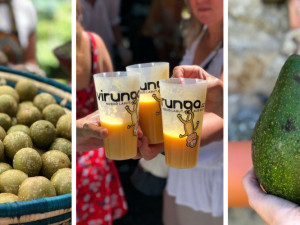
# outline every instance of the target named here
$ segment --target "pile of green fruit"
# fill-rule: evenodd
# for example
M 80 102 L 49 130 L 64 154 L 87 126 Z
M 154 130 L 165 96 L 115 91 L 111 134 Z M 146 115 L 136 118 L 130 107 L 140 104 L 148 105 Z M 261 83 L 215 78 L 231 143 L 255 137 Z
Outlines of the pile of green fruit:
M 57 104 L 56 100 L 51 94 L 45 93 L 38 94 L 38 89 L 32 80 L 25 79 L 19 81 L 14 88 L 7 86 L 0 86 L 0 203 L 31 200 L 41 198 L 71 193 L 71 113 L 67 113 L 64 108 Z

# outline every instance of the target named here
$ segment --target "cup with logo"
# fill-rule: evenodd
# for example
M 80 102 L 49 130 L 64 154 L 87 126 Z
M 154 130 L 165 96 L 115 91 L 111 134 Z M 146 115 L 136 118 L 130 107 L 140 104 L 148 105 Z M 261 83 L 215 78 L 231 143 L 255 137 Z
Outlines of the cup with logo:
M 196 166 L 197 162 L 201 136 L 202 123 L 205 105 L 207 86 L 207 81 L 199 79 L 181 78 L 175 78 L 171 79 L 160 80 L 160 86 L 162 106 L 162 119 L 163 125 L 164 147 L 166 164 L 171 167 L 178 168 L 191 168 Z
M 137 138 L 138 124 L 139 102 L 140 75 L 138 73 L 116 72 L 112 72 L 110 73 L 100 73 L 94 75 L 94 80 L 99 111 L 101 126 L 108 129 L 108 136 L 104 139 L 105 153 L 107 158 L 118 160 L 123 160 L 133 158 L 137 153 Z
M 126 67 L 127 73 L 137 72 L 141 74 L 140 83 L 140 92 L 139 115 L 139 125 L 140 125 L 144 135 L 147 137 L 150 144 L 163 143 L 162 123 L 161 110 L 161 99 L 159 81 L 160 80 L 169 78 L 169 63 L 165 62 L 151 62 L 153 63 L 148 63 L 131 65 Z

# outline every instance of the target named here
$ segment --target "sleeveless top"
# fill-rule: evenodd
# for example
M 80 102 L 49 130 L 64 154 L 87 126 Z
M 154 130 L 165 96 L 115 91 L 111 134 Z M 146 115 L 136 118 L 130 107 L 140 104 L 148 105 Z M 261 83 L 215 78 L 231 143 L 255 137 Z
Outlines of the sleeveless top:
M 167 190 L 168 194 L 175 197 L 175 203 L 189 207 L 197 211 L 201 211 L 207 213 L 211 213 L 214 217 L 222 216 L 223 212 L 223 141 L 216 141 L 218 142 L 213 142 L 199 149 L 198 162 L 195 168 L 187 169 L 180 169 L 170 168 L 167 183 Z M 223 46 L 221 42 L 199 66 L 205 69 L 209 73 L 217 77 L 221 76 L 223 65 Z M 194 60 L 195 52 L 198 44 L 201 40 L 206 30 L 205 28 L 199 36 L 186 51 L 180 65 L 192 65 Z
M 113 161 L 106 158 L 104 148 L 100 148 L 82 153 L 77 153 L 76 173 L 77 197 L 76 209 L 77 215 L 77 225 L 92 224 L 112 225 L 113 221 L 114 220 L 124 215 L 127 211 L 127 206 L 119 177 L 118 172 Z M 93 80 L 87 88 L 77 91 L 77 97 L 76 101 L 77 105 L 77 119 L 78 119 L 95 111 L 95 90 L 94 83 Z M 87 32 L 90 38 L 91 48 L 92 74 L 99 72 L 97 64 L 98 60 L 98 55 L 96 42 L 92 33 Z

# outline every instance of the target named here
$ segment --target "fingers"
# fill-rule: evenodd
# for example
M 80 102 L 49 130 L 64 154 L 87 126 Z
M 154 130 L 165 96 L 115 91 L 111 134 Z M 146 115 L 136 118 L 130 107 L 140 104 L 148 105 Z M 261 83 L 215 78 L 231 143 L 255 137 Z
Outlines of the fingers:
M 143 137 L 143 133 L 139 125 L 138 128 L 138 138 L 142 138 Z
M 173 69 L 173 77 L 176 78 L 195 78 L 202 79 L 206 80 L 217 79 L 217 78 L 211 75 L 205 71 L 205 70 L 198 66 L 178 66 Z
M 248 172 L 243 179 L 243 184 L 248 196 L 249 203 L 252 208 L 258 213 L 267 224 L 284 224 L 277 221 L 282 221 L 282 219 L 291 214 L 292 211 L 298 206 L 291 202 L 273 195 L 266 193 L 261 189 L 253 168 Z
M 108 131 L 107 129 L 94 124 L 84 124 L 83 127 L 82 134 L 84 137 L 91 138 L 98 138 L 102 139 L 107 137 L 108 133 Z
M 131 159 L 138 159 L 142 158 L 142 156 L 138 148 L 137 155 Z
M 159 153 L 163 151 L 163 143 L 157 144 L 149 144 L 147 137 L 143 136 L 142 140 L 142 144 L 140 148 L 139 147 L 140 154 L 141 152 L 141 157 L 145 159 L 146 160 L 150 160 L 157 156 Z
M 252 167 L 244 177 L 243 180 L 243 185 L 246 191 L 248 196 L 251 196 L 252 199 L 254 197 L 261 194 L 265 194 L 260 187 L 259 183 L 256 176 L 253 168 Z

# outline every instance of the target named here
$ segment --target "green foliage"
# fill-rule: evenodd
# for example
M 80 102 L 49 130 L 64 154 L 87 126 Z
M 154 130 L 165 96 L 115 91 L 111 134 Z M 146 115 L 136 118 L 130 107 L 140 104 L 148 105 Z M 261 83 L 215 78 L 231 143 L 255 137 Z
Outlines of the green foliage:
M 36 44 L 37 52 L 37 59 L 41 68 L 45 71 L 48 76 L 52 77 L 58 74 L 50 74 L 54 72 L 63 73 L 61 69 L 58 61 L 52 51 L 57 47 L 62 45 L 67 42 L 71 40 L 71 30 L 72 26 L 71 17 L 71 0 L 54 0 L 48 1 L 32 0 L 35 6 L 38 14 L 37 35 L 37 46 Z M 63 77 L 59 75 L 58 76 Z

